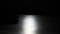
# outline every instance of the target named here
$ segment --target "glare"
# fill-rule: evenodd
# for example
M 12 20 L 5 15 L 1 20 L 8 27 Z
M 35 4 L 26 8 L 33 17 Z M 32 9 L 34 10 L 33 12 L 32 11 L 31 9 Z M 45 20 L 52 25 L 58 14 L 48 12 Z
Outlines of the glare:
M 22 22 L 22 34 L 36 34 L 37 28 L 37 24 L 34 16 L 32 15 L 29 15 L 25 16 L 24 20 Z

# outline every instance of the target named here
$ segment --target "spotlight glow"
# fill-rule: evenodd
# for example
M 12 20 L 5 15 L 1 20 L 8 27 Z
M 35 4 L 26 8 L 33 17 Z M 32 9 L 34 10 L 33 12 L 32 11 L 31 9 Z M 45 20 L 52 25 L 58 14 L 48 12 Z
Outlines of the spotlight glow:
M 34 16 L 32 15 L 28 15 L 24 18 L 22 26 L 22 34 L 36 34 L 37 28 L 37 24 Z

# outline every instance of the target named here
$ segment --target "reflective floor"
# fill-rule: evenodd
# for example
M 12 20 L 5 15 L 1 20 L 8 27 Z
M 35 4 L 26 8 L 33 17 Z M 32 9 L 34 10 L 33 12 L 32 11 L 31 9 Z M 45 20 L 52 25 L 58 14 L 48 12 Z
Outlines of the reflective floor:
M 17 31 L 18 31 L 19 27 L 17 27 L 17 24 L 13 24 L 13 25 L 4 25 L 4 26 L 1 26 L 1 28 L 0 28 L 0 34 L 17 34 Z M 44 30 L 41 31 L 41 32 L 39 31 L 37 32 L 37 34 L 56 34 L 57 32 L 52 32 L 52 29 L 49 29 L 50 31 L 48 31 L 44 29 Z M 51 26 L 51 24 L 49 26 Z M 43 25 L 44 26 L 44 25 Z M 43 28 L 44 28 L 44 27 Z M 47 28 L 46 28 L 47 29 Z
M 47 18 L 47 17 L 43 17 L 42 21 L 43 20 L 41 23 L 40 20 L 39 21 L 40 17 L 38 17 L 38 18 L 36 17 L 38 19 L 38 31 L 37 31 L 37 34 L 58 34 L 59 32 L 58 32 L 58 23 L 56 23 L 56 21 L 52 21 L 53 19 L 50 17 Z M 9 26 L 8 24 L 3 24 L 3 25 L 0 25 L 0 34 L 18 34 L 19 31 L 21 31 L 21 23 L 20 26 L 18 24 L 10 24 Z M 54 19 L 54 20 L 56 20 Z M 38 18 L 39 18 L 39 19 Z

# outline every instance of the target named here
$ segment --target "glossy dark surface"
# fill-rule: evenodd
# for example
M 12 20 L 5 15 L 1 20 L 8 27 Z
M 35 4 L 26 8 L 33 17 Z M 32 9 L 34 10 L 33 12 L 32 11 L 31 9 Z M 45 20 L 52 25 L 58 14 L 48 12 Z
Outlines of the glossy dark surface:
M 54 16 L 53 18 L 52 16 L 38 16 L 38 17 L 36 17 L 37 19 L 36 19 L 38 21 L 38 27 L 39 27 L 38 32 L 37 33 L 40 34 L 41 33 L 41 34 L 56 34 L 56 33 L 59 33 L 58 29 L 59 30 L 59 21 L 58 20 L 59 20 L 59 16 L 58 17 Z M 20 30 L 18 25 L 18 23 L 16 24 L 16 23 L 13 24 L 12 23 L 8 25 L 8 24 L 3 24 L 3 25 L 0 25 L 0 33 L 2 33 L 2 34 L 16 34 Z M 40 31 L 40 27 L 41 27 L 41 31 Z M 22 17 L 20 17 L 20 20 Z M 14 20 L 13 22 L 15 22 Z M 11 20 L 10 20 L 11 21 Z M 21 24 L 20 24 L 21 25 Z M 20 27 L 21 27 L 21 26 Z

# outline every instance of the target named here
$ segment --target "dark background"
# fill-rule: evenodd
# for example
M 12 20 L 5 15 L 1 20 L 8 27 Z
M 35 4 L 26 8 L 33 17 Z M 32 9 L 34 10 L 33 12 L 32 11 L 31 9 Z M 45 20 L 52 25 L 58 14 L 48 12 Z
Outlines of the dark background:
M 53 1 L 50 2 L 50 5 L 49 5 L 49 0 L 7 0 L 8 21 L 10 21 L 11 24 L 11 21 L 13 22 L 16 23 L 16 20 L 15 19 L 17 19 L 18 15 L 32 14 L 31 15 L 34 14 L 34 15 L 45 15 L 45 16 L 50 16 L 52 14 L 53 15 L 53 10 L 52 10 L 53 9 Z M 50 9 L 50 11 L 49 11 L 49 6 L 50 6 L 51 9 Z M 5 5 L 3 4 L 3 8 L 6 8 L 4 7 Z M 12 19 L 12 20 L 11 20 Z
M 18 29 L 17 25 L 18 25 L 18 20 L 17 19 L 18 19 L 19 15 L 39 15 L 40 16 L 41 15 L 42 17 L 44 17 L 42 18 L 44 23 L 42 24 L 43 28 L 45 28 L 43 31 L 43 32 L 42 32 L 43 34 L 58 34 L 59 32 L 58 30 L 59 30 L 59 18 L 60 16 L 58 16 L 53 12 L 53 0 L 52 1 L 51 0 L 7 0 L 6 2 L 5 1 L 3 1 L 3 7 L 4 9 L 7 9 L 8 12 L 8 21 L 4 23 L 1 24 L 0 32 L 1 34 L 15 34 L 16 31 L 17 31 L 16 29 Z M 44 19 L 43 18 L 44 18 Z M 44 27 L 45 26 L 45 27 Z

